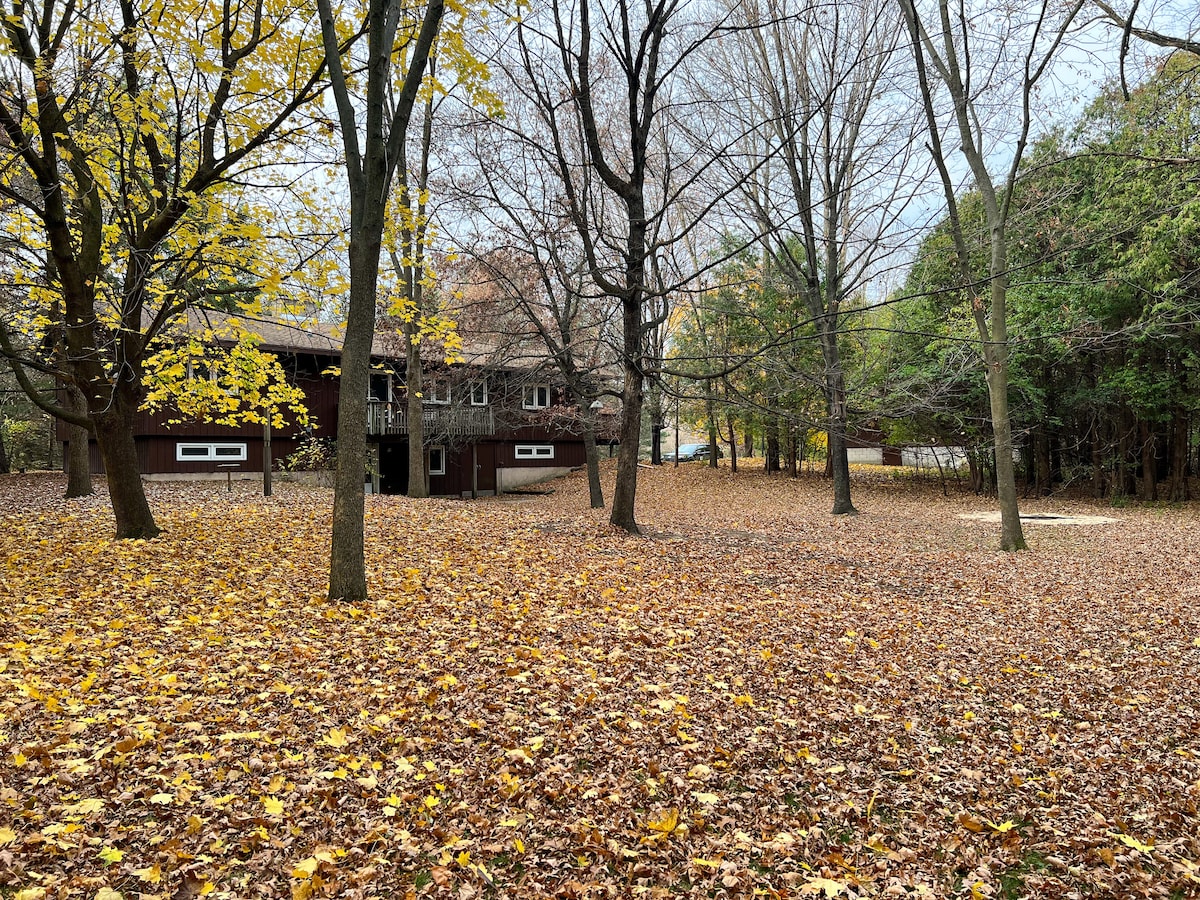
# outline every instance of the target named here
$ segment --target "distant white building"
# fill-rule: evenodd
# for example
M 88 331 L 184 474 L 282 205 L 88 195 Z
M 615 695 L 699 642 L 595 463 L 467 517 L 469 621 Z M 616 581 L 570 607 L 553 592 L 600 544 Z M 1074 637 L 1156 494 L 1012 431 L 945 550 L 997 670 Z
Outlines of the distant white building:
M 901 465 L 918 468 L 932 468 L 953 469 L 966 466 L 968 461 L 967 453 L 964 447 L 958 446 L 909 446 L 901 449 Z

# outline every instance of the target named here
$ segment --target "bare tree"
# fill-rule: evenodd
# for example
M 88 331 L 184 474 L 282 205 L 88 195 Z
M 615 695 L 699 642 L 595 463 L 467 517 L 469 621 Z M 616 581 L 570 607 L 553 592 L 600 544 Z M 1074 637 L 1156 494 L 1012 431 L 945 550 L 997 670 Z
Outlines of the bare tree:
M 1009 247 L 1007 230 L 1018 173 L 1033 123 L 1033 95 L 1082 8 L 1084 0 L 1075 0 L 1057 16 L 1048 3 L 1034 7 L 1028 17 L 1014 16 L 1002 20 L 1003 33 L 992 30 L 987 17 L 975 22 L 966 7 L 939 0 L 934 11 L 918 10 L 913 0 L 898 0 L 908 31 L 929 138 L 929 148 L 942 183 L 962 287 L 967 293 L 980 340 L 988 388 L 996 461 L 996 485 L 1001 514 L 1001 547 L 1009 552 L 1026 548 L 1019 514 L 1008 394 L 1010 358 L 1007 317 L 1008 261 Z M 958 146 L 983 204 L 989 236 L 989 259 L 986 273 L 973 270 L 945 141 L 948 137 Z M 998 102 L 999 80 L 1008 78 L 1016 87 L 1014 124 L 1010 133 Z M 993 146 L 1001 139 L 1012 139 L 1012 155 L 1006 170 L 997 178 L 992 174 Z M 948 118 L 938 114 L 938 84 L 947 92 L 950 105 Z M 1015 72 L 1002 71 L 1011 53 L 1017 53 Z
M 621 328 L 619 351 L 623 371 L 621 445 L 610 522 L 636 534 L 634 506 L 641 423 L 647 378 L 655 373 L 648 363 L 648 339 L 667 314 L 668 303 L 651 304 L 687 280 L 664 262 L 697 215 L 686 225 L 668 215 L 680 206 L 698 168 L 663 152 L 673 144 L 663 134 L 672 124 L 671 91 L 683 64 L 720 31 L 720 27 L 687 21 L 681 0 L 618 0 L 611 2 L 554 0 L 545 11 L 523 17 L 517 32 L 516 62 L 503 68 L 508 86 L 535 110 L 546 139 L 543 157 L 558 177 L 565 221 L 576 231 L 591 286 L 619 303 Z
M 913 196 L 912 152 L 915 145 L 912 114 L 892 83 L 900 23 L 892 9 L 867 2 L 831 5 L 789 0 L 747 0 L 731 7 L 760 25 L 744 31 L 730 55 L 720 58 L 726 79 L 735 75 L 749 93 L 731 108 L 744 119 L 747 135 L 735 160 L 747 168 L 739 172 L 742 204 L 763 249 L 765 277 L 780 279 L 784 290 L 801 299 L 815 331 L 824 364 L 821 378 L 827 409 L 828 452 L 834 487 L 833 514 L 853 513 L 846 440 L 848 426 L 847 387 L 839 336 L 848 305 L 860 297 L 877 266 L 894 246 L 888 240 Z

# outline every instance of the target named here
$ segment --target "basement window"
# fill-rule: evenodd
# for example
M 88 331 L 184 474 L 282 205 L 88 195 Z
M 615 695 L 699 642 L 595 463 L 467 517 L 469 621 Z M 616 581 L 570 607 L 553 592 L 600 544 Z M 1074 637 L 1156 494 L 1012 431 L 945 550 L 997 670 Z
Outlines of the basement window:
M 524 459 L 554 459 L 554 445 L 523 445 L 519 444 L 515 446 L 515 458 L 519 460 Z
M 245 461 L 247 457 L 247 443 L 211 442 L 181 442 L 176 444 L 176 460 L 181 462 L 238 461 Z

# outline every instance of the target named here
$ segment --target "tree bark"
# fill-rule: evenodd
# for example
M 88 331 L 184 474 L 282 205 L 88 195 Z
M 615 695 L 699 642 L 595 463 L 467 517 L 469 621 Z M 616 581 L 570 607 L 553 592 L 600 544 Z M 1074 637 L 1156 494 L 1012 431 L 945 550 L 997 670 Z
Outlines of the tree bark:
M 73 424 L 68 426 L 68 451 L 66 460 L 67 484 L 65 495 L 67 499 L 89 496 L 93 493 L 91 478 L 89 446 L 91 436 L 87 428 Z M 68 402 L 72 410 L 82 415 L 87 413 L 87 400 L 79 389 L 71 385 L 68 389 Z
M 116 536 L 120 539 L 147 539 L 155 537 L 161 533 L 153 517 L 142 483 L 133 434 L 133 422 L 137 407 L 123 396 L 124 392 L 118 388 L 110 409 L 94 417 L 97 441 L 104 466 L 110 499 L 116 522 Z
M 727 425 L 729 433 L 729 443 L 731 450 L 730 461 L 731 473 L 736 475 L 738 458 L 737 437 L 736 430 L 732 411 L 727 414 Z
M 376 317 L 376 292 L 387 198 L 431 49 L 441 24 L 445 0 L 429 0 L 400 90 L 395 94 L 390 114 L 385 111 L 385 99 L 393 90 L 392 57 L 400 8 L 382 0 L 370 0 L 366 17 L 368 49 L 365 75 L 365 134 L 360 143 L 357 105 L 350 95 L 340 57 L 340 40 L 329 0 L 318 0 L 323 38 L 346 157 L 346 169 L 350 186 L 350 280 L 349 307 L 342 351 L 337 434 L 338 447 L 330 561 L 329 598 L 355 603 L 367 600 L 364 543 L 366 441 L 370 360 Z
M 1141 499 L 1148 501 L 1158 501 L 1157 461 L 1155 433 L 1147 421 L 1143 418 L 1138 425 L 1140 444 L 1140 452 L 1142 475 L 1142 484 Z
M 836 324 L 829 326 L 823 318 L 821 324 L 821 341 L 825 367 L 825 384 L 828 415 L 828 457 L 832 476 L 834 497 L 832 515 L 844 515 L 858 513 L 851 501 L 850 478 L 846 440 L 848 424 L 846 391 L 837 339 Z
M 596 441 L 596 431 L 595 416 L 593 411 L 587 410 L 585 414 L 584 439 L 590 503 L 592 509 L 604 509 L 604 501 L 599 469 L 599 451 Z
M 1189 419 L 1182 405 L 1176 404 L 1173 410 L 1171 425 L 1170 470 L 1170 479 L 1168 499 L 1172 502 L 1182 502 L 1188 500 L 1187 467 L 1188 433 Z
M 776 416 L 770 415 L 767 422 L 766 445 L 764 464 L 764 471 L 769 474 L 780 472 L 780 455 L 779 422 Z M 772 406 L 777 408 L 778 400 L 772 400 Z
M 625 323 L 624 332 L 624 374 L 625 382 L 622 394 L 622 415 L 616 479 L 610 523 L 633 534 L 640 534 L 635 517 L 635 502 L 638 468 L 641 414 L 643 399 L 642 375 L 640 361 L 633 356 L 640 344 L 640 299 L 636 311 L 630 309 L 629 301 L 623 302 Z M 631 330 L 637 335 L 635 343 L 631 343 Z
M 406 494 L 409 498 L 423 499 L 429 497 L 429 484 L 425 455 L 423 414 L 424 410 L 423 389 L 423 369 L 419 346 L 411 340 L 411 326 L 405 325 L 403 332 L 406 345 L 406 410 L 408 429 L 408 482 Z

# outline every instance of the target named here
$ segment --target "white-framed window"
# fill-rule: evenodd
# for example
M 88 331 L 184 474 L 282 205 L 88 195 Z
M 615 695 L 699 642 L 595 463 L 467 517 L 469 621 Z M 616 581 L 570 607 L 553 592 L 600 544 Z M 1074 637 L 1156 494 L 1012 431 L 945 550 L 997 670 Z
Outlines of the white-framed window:
M 544 409 L 550 407 L 550 386 L 547 384 L 532 384 L 524 386 L 523 395 L 523 401 L 522 405 L 524 409 Z
M 431 379 L 423 386 L 422 395 L 422 402 L 426 404 L 449 404 L 451 400 L 451 395 L 449 382 L 439 379 Z
M 519 444 L 515 446 L 515 458 L 519 460 L 524 459 L 554 459 L 554 445 L 546 445 Z
M 488 404 L 488 389 L 486 379 L 481 379 L 470 383 L 470 404 L 473 406 L 484 406 Z
M 176 446 L 176 460 L 182 462 L 230 462 L 245 461 L 247 457 L 247 444 L 243 442 L 238 443 L 230 442 L 179 442 Z

